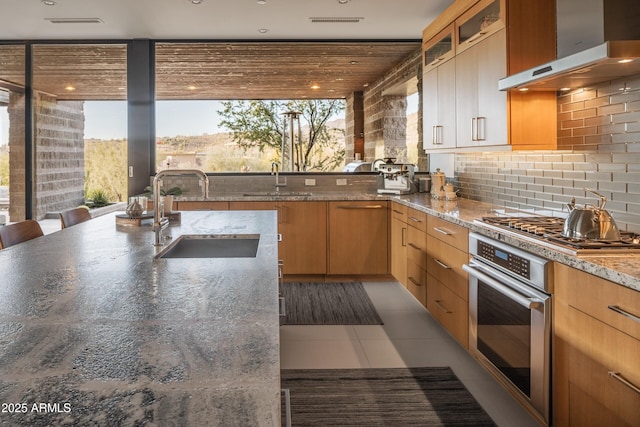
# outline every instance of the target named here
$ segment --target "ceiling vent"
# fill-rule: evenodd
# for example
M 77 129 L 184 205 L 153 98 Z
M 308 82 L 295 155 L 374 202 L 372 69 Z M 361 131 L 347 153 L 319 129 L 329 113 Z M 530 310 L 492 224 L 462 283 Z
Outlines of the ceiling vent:
M 313 23 L 358 23 L 365 18 L 361 17 L 310 17 L 309 20 Z
M 55 24 L 98 24 L 104 22 L 99 18 L 44 18 L 48 21 Z

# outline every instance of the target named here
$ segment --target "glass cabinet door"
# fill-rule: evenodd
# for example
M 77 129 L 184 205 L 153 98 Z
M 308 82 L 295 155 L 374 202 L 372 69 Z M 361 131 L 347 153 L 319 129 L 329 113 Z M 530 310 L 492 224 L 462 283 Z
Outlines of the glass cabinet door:
M 437 66 L 454 56 L 454 25 L 452 24 L 439 33 L 424 44 L 423 52 L 424 70 L 426 71 L 430 68 Z
M 483 0 L 464 14 L 457 22 L 456 32 L 458 39 L 458 48 L 462 50 L 467 46 L 491 34 L 504 26 L 504 13 L 503 0 Z

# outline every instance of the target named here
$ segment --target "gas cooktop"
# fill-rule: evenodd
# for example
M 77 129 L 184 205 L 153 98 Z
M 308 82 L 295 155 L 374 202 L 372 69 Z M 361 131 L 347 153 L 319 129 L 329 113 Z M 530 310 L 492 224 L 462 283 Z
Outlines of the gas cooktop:
M 501 217 L 485 217 L 476 221 L 495 231 L 510 232 L 537 243 L 541 243 L 556 250 L 573 255 L 590 255 L 594 256 L 601 255 L 632 253 L 640 253 L 640 235 L 630 232 L 621 232 L 621 240 L 617 241 L 582 240 L 567 238 L 562 235 L 564 219 L 559 217 L 533 216 Z

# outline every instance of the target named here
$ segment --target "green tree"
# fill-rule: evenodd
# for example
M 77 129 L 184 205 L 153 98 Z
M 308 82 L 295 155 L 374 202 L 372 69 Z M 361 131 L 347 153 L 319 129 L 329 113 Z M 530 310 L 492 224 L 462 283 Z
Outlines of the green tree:
M 270 161 L 278 160 L 282 153 L 282 141 L 285 124 L 283 114 L 288 111 L 300 112 L 301 137 L 294 135 L 294 168 L 298 171 L 330 171 L 341 165 L 345 157 L 345 147 L 339 143 L 335 130 L 328 129 L 327 124 L 329 119 L 344 110 L 344 100 L 295 100 L 291 101 L 261 100 L 222 102 L 224 109 L 218 112 L 222 119 L 220 125 L 232 132 L 234 142 L 243 149 L 248 150 L 257 148 L 262 153 L 275 153 Z
M 110 201 L 125 201 L 128 193 L 127 186 L 127 142 L 125 139 L 104 141 L 100 140 L 85 140 L 85 195 L 88 199 L 95 191 L 101 191 L 107 196 Z

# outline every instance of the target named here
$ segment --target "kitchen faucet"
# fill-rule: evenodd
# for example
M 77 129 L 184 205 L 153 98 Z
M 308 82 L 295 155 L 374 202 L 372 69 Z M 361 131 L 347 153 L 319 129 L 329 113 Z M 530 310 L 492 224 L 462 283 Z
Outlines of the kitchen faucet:
M 152 228 L 155 234 L 154 246 L 163 246 L 162 237 L 162 230 L 168 226 L 169 220 L 160 213 L 160 194 L 161 178 L 170 175 L 175 176 L 192 175 L 194 174 L 200 177 L 200 180 L 204 182 L 203 191 L 203 200 L 208 199 L 209 183 L 208 177 L 202 170 L 196 169 L 166 169 L 158 172 L 155 176 L 153 182 L 154 212 L 154 219 Z
M 283 181 L 281 182 L 279 178 L 279 166 L 278 162 L 272 162 L 271 169 L 271 175 L 275 175 L 275 181 L 276 191 L 278 191 L 279 187 L 283 187 L 287 185 L 286 180 L 286 176 L 285 176 Z

